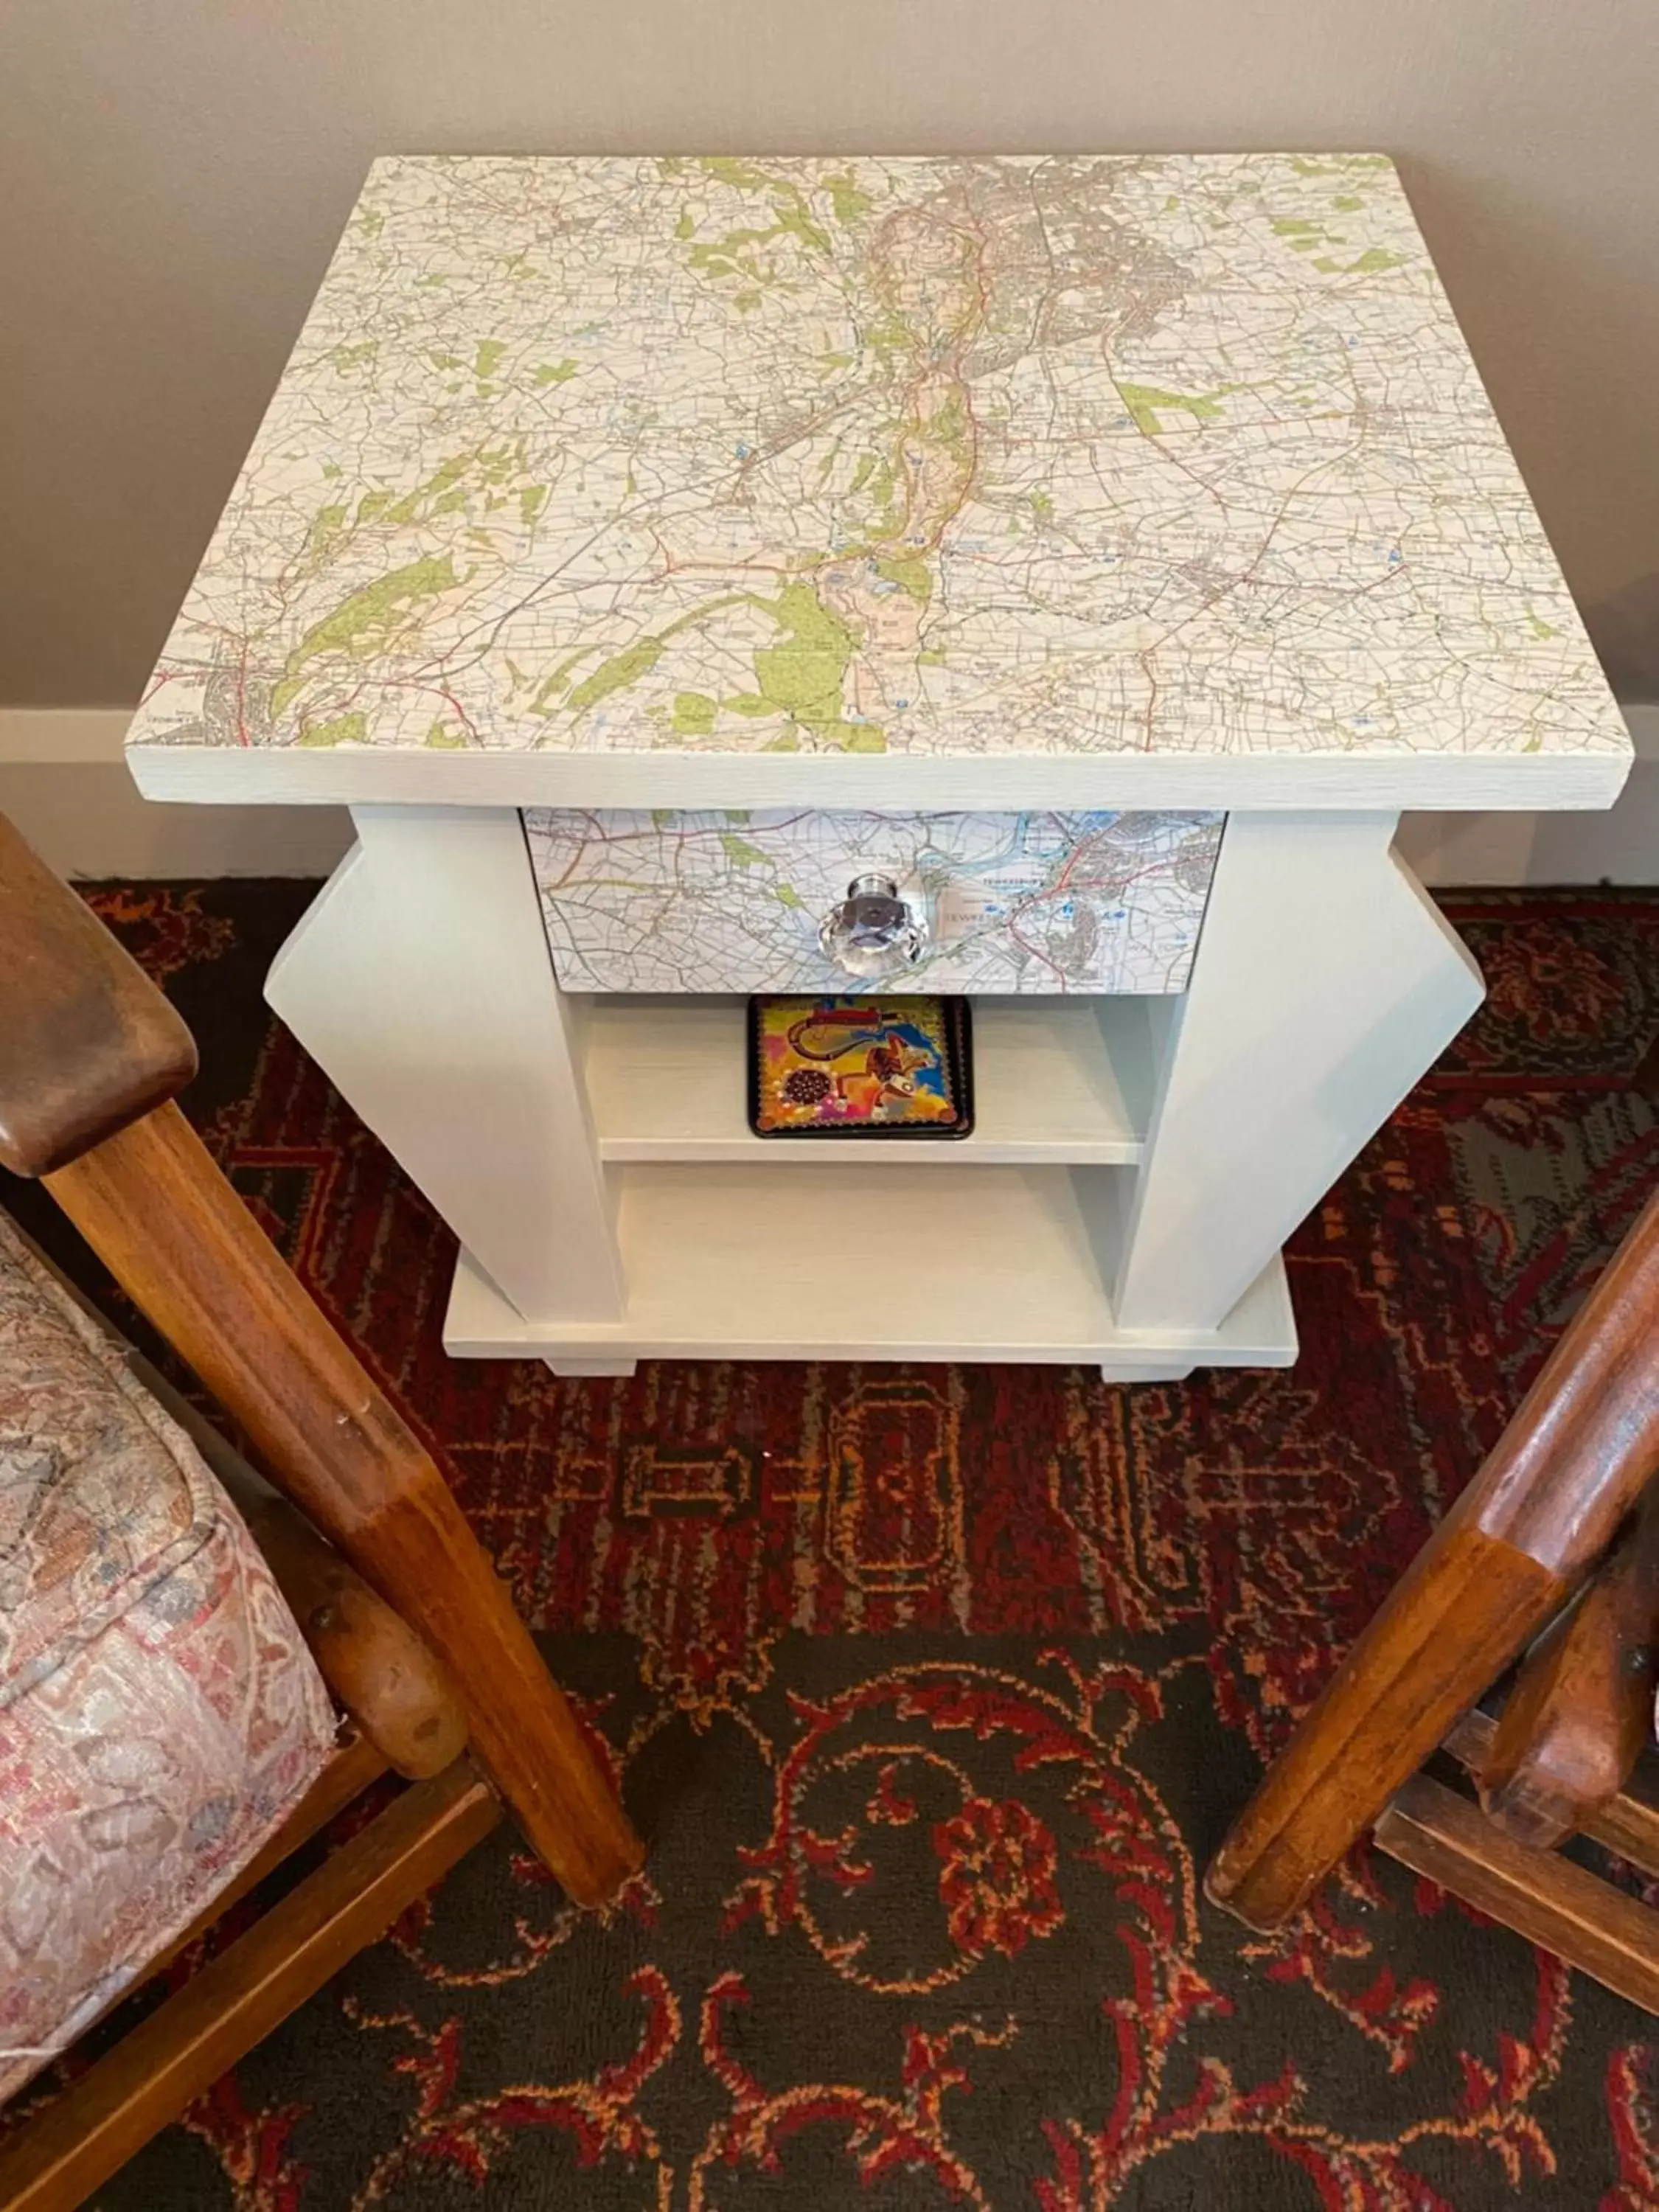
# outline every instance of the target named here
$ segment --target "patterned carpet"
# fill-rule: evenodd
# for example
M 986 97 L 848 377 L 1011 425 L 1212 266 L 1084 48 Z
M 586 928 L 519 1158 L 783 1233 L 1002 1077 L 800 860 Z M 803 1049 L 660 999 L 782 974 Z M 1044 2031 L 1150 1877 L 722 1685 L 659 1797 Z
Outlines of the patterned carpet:
M 1642 2016 L 1368 1851 L 1284 1940 L 1256 1940 L 1199 1899 L 1198 1872 L 1270 1752 L 1470 1471 L 1659 1170 L 1655 1111 L 1632 1078 L 1659 1024 L 1659 896 L 1565 893 L 1450 902 L 1490 982 L 1487 1008 L 1292 1242 L 1291 1271 L 1305 1351 L 1295 1371 L 1110 1390 L 1085 1370 L 652 1365 L 632 1382 L 555 1382 L 538 1365 L 449 1364 L 438 1342 L 453 1246 L 445 1230 L 259 1004 L 258 981 L 307 893 L 301 886 L 99 892 L 95 899 L 194 1024 L 206 1065 L 186 1104 L 270 1232 L 434 1449 L 611 1752 L 653 1852 L 647 1874 L 607 1919 L 577 1917 L 505 1833 L 497 1836 L 98 2197 L 108 2212 L 579 2208 L 579 2212 L 1083 2212 L 1261 2207 L 1264 2212 L 1636 2212 L 1659 2205 L 1659 2061 Z

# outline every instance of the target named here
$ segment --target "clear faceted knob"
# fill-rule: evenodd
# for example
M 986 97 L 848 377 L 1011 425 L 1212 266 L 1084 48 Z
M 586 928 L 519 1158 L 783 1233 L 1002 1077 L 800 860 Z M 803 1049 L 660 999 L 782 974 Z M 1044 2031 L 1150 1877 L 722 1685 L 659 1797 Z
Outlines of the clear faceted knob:
M 818 940 L 825 957 L 847 973 L 865 981 L 879 981 L 899 974 L 920 960 L 928 939 L 925 920 L 898 896 L 896 883 L 888 878 L 874 874 L 858 877 L 848 886 L 846 900 L 832 909 L 821 926 Z

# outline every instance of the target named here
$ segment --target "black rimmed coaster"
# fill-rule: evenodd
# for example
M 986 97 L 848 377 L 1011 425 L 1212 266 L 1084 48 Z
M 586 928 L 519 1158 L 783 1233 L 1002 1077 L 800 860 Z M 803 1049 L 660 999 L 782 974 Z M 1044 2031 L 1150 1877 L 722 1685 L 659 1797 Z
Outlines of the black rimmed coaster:
M 973 1127 L 969 1016 L 963 998 L 873 994 L 854 997 L 758 996 L 749 1000 L 750 1126 L 762 1137 L 951 1139 L 969 1135 Z

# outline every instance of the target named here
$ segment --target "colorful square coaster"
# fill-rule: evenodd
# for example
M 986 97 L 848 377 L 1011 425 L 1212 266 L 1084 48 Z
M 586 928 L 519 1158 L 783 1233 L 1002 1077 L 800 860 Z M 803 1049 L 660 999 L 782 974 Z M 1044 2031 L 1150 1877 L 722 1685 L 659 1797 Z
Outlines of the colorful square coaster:
M 968 1002 L 961 998 L 872 995 L 855 998 L 757 997 L 750 1000 L 750 1117 L 752 1128 L 762 1137 L 958 1138 L 973 1127 Z

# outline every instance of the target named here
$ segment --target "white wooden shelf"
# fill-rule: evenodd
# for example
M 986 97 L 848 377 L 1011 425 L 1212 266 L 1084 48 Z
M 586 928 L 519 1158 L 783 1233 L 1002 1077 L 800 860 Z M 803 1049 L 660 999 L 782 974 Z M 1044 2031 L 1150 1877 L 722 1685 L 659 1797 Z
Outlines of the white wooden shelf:
M 1277 1255 L 1215 1331 L 1121 1330 L 1115 1325 L 1081 1200 L 1097 1179 L 1054 1168 L 957 1167 L 910 1179 L 856 1165 L 779 1168 L 761 1166 L 641 1164 L 618 1169 L 617 1234 L 626 1284 L 626 1316 L 611 1323 L 526 1321 L 462 1253 L 445 1328 L 446 1349 L 462 1357 L 541 1357 L 597 1370 L 639 1358 L 690 1358 L 963 1360 L 1100 1364 L 1113 1380 L 1161 1379 L 1201 1365 L 1285 1366 L 1294 1359 L 1297 1339 L 1281 1262 Z
M 956 1141 L 757 1139 L 747 1121 L 745 1000 L 739 997 L 665 998 L 612 995 L 586 1000 L 586 1076 L 602 1161 L 614 1163 L 736 1164 L 792 1169 L 843 1164 L 880 1170 L 990 1165 L 1127 1165 L 1141 1158 L 1155 1067 L 1154 1028 L 1165 1016 L 1162 1003 L 1137 999 L 975 999 L 972 1006 L 975 1129 Z

